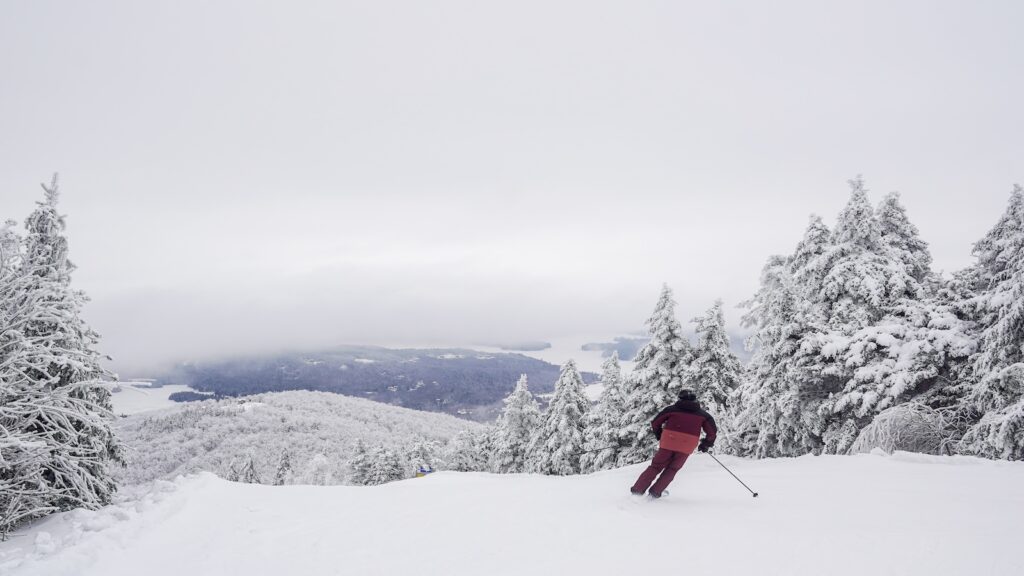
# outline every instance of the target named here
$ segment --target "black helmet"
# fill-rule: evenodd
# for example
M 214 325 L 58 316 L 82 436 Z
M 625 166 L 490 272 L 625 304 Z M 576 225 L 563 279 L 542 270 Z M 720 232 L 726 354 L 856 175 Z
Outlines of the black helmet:
M 689 389 L 685 389 L 680 391 L 678 399 L 681 401 L 696 401 L 697 399 L 696 395 L 693 390 Z

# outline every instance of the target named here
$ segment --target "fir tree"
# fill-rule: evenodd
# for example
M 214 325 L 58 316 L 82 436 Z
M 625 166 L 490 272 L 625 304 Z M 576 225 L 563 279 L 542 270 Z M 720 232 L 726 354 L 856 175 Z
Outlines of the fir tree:
M 911 223 L 904 207 L 900 201 L 900 193 L 892 192 L 884 197 L 876 210 L 883 244 L 893 255 L 894 259 L 900 262 L 908 275 L 917 283 L 923 283 L 931 273 L 930 267 L 932 259 L 926 242 L 921 239 L 917 227 Z
M 626 384 L 626 403 L 621 436 L 622 449 L 619 454 L 619 465 L 633 464 L 647 460 L 656 442 L 650 428 L 650 422 L 662 408 L 676 401 L 679 393 L 685 386 L 686 373 L 692 352 L 690 343 L 683 334 L 681 326 L 675 316 L 675 302 L 670 288 L 665 284 L 652 316 L 646 322 L 651 339 L 638 353 L 635 359 L 635 367 Z
M 791 278 L 789 282 L 789 289 L 802 295 L 800 299 L 806 303 L 808 298 L 814 302 L 820 302 L 825 277 L 829 270 L 832 245 L 832 232 L 824 223 L 820 216 L 812 214 L 803 236 L 790 257 L 783 259 L 783 265 Z M 820 323 L 824 318 L 820 310 L 815 310 L 814 316 L 805 319 L 807 323 Z
M 57 213 L 58 192 L 55 178 L 49 186 L 43 186 L 46 196 L 26 221 L 27 233 L 21 247 L 9 223 L 0 234 L 0 385 L 0 429 L 5 431 L 0 447 L 0 513 L 0 535 L 19 522 L 53 512 L 77 507 L 96 508 L 109 503 L 116 486 L 107 466 L 120 460 L 121 448 L 110 427 L 111 411 L 110 394 L 102 381 L 113 377 L 99 365 L 100 355 L 93 349 L 99 337 L 80 319 L 80 310 L 87 297 L 69 286 L 74 265 L 68 260 L 63 217 Z
M 496 450 L 497 444 L 497 430 L 492 426 L 473 436 L 475 458 L 479 461 L 477 471 L 494 472 L 493 463 L 493 456 Z
M 281 454 L 278 466 L 275 473 L 274 485 L 278 486 L 282 486 L 290 483 L 292 472 L 291 457 L 288 450 L 284 450 Z
M 429 441 L 422 437 L 418 437 L 412 444 L 406 453 L 404 460 L 407 462 L 409 470 L 408 476 L 413 476 L 422 468 L 433 470 L 439 469 L 438 450 L 438 446 L 433 442 Z
M 834 396 L 838 392 L 851 401 L 859 398 L 855 378 L 858 365 L 864 358 L 848 359 L 849 346 L 861 330 L 872 327 L 909 298 L 918 295 L 917 284 L 906 271 L 883 239 L 882 227 L 868 199 L 863 180 L 859 177 L 851 182 L 851 197 L 839 216 L 828 250 L 818 261 L 825 272 L 819 292 L 816 286 L 802 286 L 801 295 L 809 302 L 817 304 L 825 322 L 804 338 L 794 360 L 795 378 L 800 389 L 800 404 L 803 411 L 815 413 L 811 430 L 812 438 L 820 439 L 822 452 L 844 453 L 853 443 L 860 428 L 869 422 L 870 418 L 859 415 L 850 403 Z
M 583 450 L 585 441 L 584 434 L 586 418 L 590 403 L 584 392 L 584 384 L 573 360 L 568 360 L 562 367 L 559 378 L 555 385 L 554 395 L 543 417 L 541 424 L 529 447 L 530 459 L 528 465 L 529 471 L 551 475 L 566 475 L 580 473 L 580 454 Z
M 513 391 L 504 401 L 505 407 L 497 422 L 495 433 L 495 445 L 493 455 L 493 469 L 499 473 L 517 473 L 525 471 L 525 466 L 528 459 L 528 450 L 531 440 L 541 421 L 541 413 L 538 403 L 528 389 L 527 375 L 523 374 L 519 379 Z
M 625 408 L 625 395 L 618 352 L 614 351 L 603 363 L 600 381 L 602 392 L 597 405 L 590 413 L 586 430 L 586 452 L 581 457 L 581 467 L 583 471 L 594 471 L 615 468 L 620 450 L 620 437 Z
M 398 453 L 390 449 L 381 447 L 373 452 L 371 458 L 371 464 L 368 471 L 366 482 L 369 485 L 378 485 L 390 482 L 404 479 L 406 475 L 403 463 Z
M 813 217 L 792 257 L 773 256 L 762 270 L 761 287 L 752 299 L 743 305 L 749 309 L 742 319 L 744 327 L 755 329 L 747 344 L 754 352 L 749 369 L 750 377 L 736 392 L 732 417 L 734 431 L 729 443 L 734 451 L 760 457 L 797 455 L 817 450 L 821 444 L 815 432 L 821 428 L 816 410 L 821 395 L 814 387 L 806 385 L 800 374 L 807 361 L 799 357 L 802 342 L 814 333 L 815 327 L 824 324 L 822 306 L 807 296 L 820 286 L 826 270 L 822 262 L 829 247 L 830 233 L 818 217 Z
M 720 428 L 728 428 L 729 399 L 741 382 L 742 367 L 738 359 L 731 350 L 726 332 L 721 299 L 702 316 L 694 319 L 698 341 L 688 373 L 688 379 L 703 407 L 714 415 Z
M 815 294 L 813 290 L 809 290 L 808 296 L 815 297 L 827 305 L 829 327 L 842 332 L 849 332 L 872 324 L 880 319 L 893 296 L 890 292 L 890 278 L 895 270 L 889 266 L 886 247 L 882 240 L 882 231 L 874 210 L 869 202 L 863 180 L 859 177 L 850 181 L 851 191 L 850 199 L 839 215 L 832 239 L 832 245 L 827 256 L 827 269 L 820 294 Z M 896 295 L 903 296 L 902 290 Z
M 948 299 L 931 296 L 943 291 L 942 282 L 929 275 L 930 255 L 895 194 L 886 198 L 876 211 L 871 208 L 862 179 L 851 181 L 851 196 L 832 233 L 815 217 L 792 257 L 775 259 L 763 278 L 761 291 L 751 302 L 744 324 L 756 327 L 756 350 L 750 366 L 751 379 L 737 392 L 736 437 L 743 452 L 763 456 L 846 451 L 863 428 L 882 410 L 913 399 L 942 398 L 945 381 L 974 347 L 967 324 Z
M 18 223 L 14 220 L 7 220 L 0 228 L 0 275 L 9 273 L 13 274 L 16 270 L 21 256 L 21 249 L 22 241 L 15 229 Z
M 240 481 L 241 475 L 241 470 L 237 465 L 235 461 L 229 462 L 228 471 L 226 477 L 227 481 L 236 482 Z
M 370 455 L 362 439 L 357 439 L 353 449 L 353 455 L 349 462 L 349 468 L 350 472 L 349 479 L 349 483 L 355 485 L 363 485 L 367 484 L 369 472 L 372 462 Z
M 977 295 L 971 304 L 976 311 L 981 330 L 981 346 L 972 363 L 974 387 L 967 396 L 966 407 L 976 423 L 967 432 L 961 443 L 962 452 L 998 458 L 1024 460 L 1024 329 L 1024 189 L 1016 184 L 1006 211 L 994 228 L 975 244 Z
M 843 381 L 840 389 L 833 392 L 820 409 L 831 422 L 823 437 L 826 452 L 845 452 L 859 433 L 878 413 L 910 400 L 926 400 L 944 387 L 944 383 L 976 346 L 968 333 L 970 328 L 949 303 L 934 294 L 942 289 L 942 281 L 930 276 L 931 256 L 895 193 L 886 197 L 876 211 L 881 247 L 871 245 L 872 252 L 847 254 L 845 262 L 858 262 L 859 279 L 848 276 L 845 282 L 882 286 L 879 301 L 861 302 L 863 324 L 843 325 L 832 321 L 833 331 L 820 337 L 820 353 L 832 362 L 824 369 Z
M 257 484 L 262 484 L 261 478 L 258 472 L 252 455 L 250 455 L 239 474 L 240 481 L 244 483 Z
M 851 223 L 844 224 L 842 231 L 830 232 L 818 216 L 812 216 L 804 235 L 790 257 L 775 256 L 769 261 L 762 273 L 762 287 L 753 299 L 743 304 L 750 309 L 743 319 L 744 326 L 755 328 L 755 333 L 747 342 L 754 350 L 748 382 L 737 390 L 733 414 L 734 428 L 730 443 L 733 450 L 758 456 L 792 456 L 821 451 L 829 419 L 821 408 L 831 390 L 839 389 L 843 376 L 831 370 L 835 362 L 831 350 L 821 353 L 829 341 L 832 302 L 827 295 L 826 284 L 835 283 L 834 264 L 845 252 L 836 248 L 834 243 L 839 237 L 852 244 L 870 245 L 871 222 L 860 231 Z M 872 214 L 860 179 L 852 182 L 851 201 L 844 210 L 847 220 Z M 847 252 L 856 252 L 849 246 Z
M 99 365 L 99 355 L 92 348 L 98 341 L 98 336 L 80 319 L 80 309 L 87 300 L 85 294 L 70 287 L 71 275 L 75 267 L 68 258 L 68 241 L 63 235 L 65 220 L 57 211 L 58 194 L 55 179 L 50 187 L 44 187 L 46 198 L 26 220 L 25 253 L 21 268 L 23 296 L 35 300 L 34 314 L 27 317 L 23 332 L 37 345 L 26 351 L 35 362 L 33 375 L 35 382 L 54 388 L 72 383 L 108 379 L 113 376 Z M 110 393 L 104 386 L 97 386 L 90 393 L 93 399 L 100 407 L 110 411 Z
M 478 471 L 486 471 L 489 467 L 489 458 L 487 452 L 481 452 L 481 448 L 487 444 L 486 433 L 477 436 L 467 430 L 463 430 L 456 434 L 450 441 L 446 449 L 447 459 L 447 465 L 451 470 L 463 472 Z

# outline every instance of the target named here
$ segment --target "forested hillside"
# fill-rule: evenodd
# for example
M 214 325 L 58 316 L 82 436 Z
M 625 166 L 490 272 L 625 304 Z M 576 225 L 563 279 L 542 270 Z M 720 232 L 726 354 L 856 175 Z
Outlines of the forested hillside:
M 477 431 L 480 425 L 446 415 L 420 412 L 330 393 L 293 391 L 257 395 L 239 399 L 209 400 L 121 419 L 116 431 L 125 444 L 126 467 L 117 469 L 118 478 L 125 484 L 134 484 L 160 478 L 171 479 L 180 474 L 206 470 L 226 478 L 266 484 L 348 484 L 351 473 L 349 465 L 361 445 L 374 449 L 385 448 L 395 455 L 403 455 L 416 449 L 440 454 L 451 438 L 461 431 Z M 413 466 L 396 477 L 409 477 L 421 463 L 408 458 L 399 458 L 402 466 Z
M 221 396 L 241 396 L 273 391 L 302 390 L 332 392 L 414 409 L 454 414 L 478 420 L 493 420 L 502 399 L 510 392 L 521 375 L 525 373 L 539 393 L 551 392 L 559 373 L 558 366 L 520 354 L 485 353 L 462 349 L 390 349 L 375 347 L 342 347 L 327 351 L 184 364 L 158 379 L 159 383 L 188 385 L 197 390 Z M 203 398 L 180 393 L 171 399 L 196 400 Z M 586 382 L 596 381 L 596 375 L 585 373 Z

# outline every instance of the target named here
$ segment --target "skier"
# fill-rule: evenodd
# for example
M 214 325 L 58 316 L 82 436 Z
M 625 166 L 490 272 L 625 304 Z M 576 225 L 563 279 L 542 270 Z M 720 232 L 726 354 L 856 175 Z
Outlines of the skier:
M 716 438 L 717 428 L 713 417 L 701 408 L 693 390 L 682 390 L 676 403 L 662 410 L 651 423 L 655 435 L 659 441 L 659 448 L 655 454 L 651 464 L 639 477 L 630 490 L 635 495 L 643 495 L 646 491 L 652 498 L 660 498 L 669 484 L 695 448 L 702 452 L 708 452 L 713 446 Z M 705 435 L 703 440 L 699 439 L 702 429 Z

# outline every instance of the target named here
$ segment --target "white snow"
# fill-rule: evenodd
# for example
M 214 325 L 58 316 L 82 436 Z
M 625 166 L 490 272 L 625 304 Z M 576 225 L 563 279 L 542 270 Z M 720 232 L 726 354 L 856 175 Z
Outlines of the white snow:
M 186 385 L 168 385 L 152 388 L 148 382 L 119 382 L 112 393 L 112 403 L 115 414 L 122 415 L 128 415 L 157 410 L 180 405 L 180 403 L 170 400 L 169 396 L 175 392 L 196 391 Z
M 96 512 L 74 511 L 43 520 L 0 545 L 0 573 L 12 576 L 219 576 L 224 574 L 267 575 L 549 575 L 699 574 L 732 575 L 935 575 L 958 574 L 1013 575 L 1024 573 L 1024 556 L 1019 555 L 1020 518 L 1024 517 L 1024 463 L 898 453 L 890 457 L 873 454 L 751 461 L 727 456 L 721 459 L 762 495 L 755 500 L 708 456 L 694 455 L 676 479 L 670 496 L 657 502 L 628 495 L 627 489 L 643 466 L 572 477 L 443 472 L 377 487 L 269 486 L 230 483 L 207 473 L 155 484 L 149 492 Z
M 522 351 L 505 349 L 499 347 L 476 344 L 467 344 L 463 347 L 488 353 L 510 353 L 523 355 L 545 361 L 559 366 L 570 359 L 574 360 L 581 371 L 599 372 L 604 359 L 601 351 L 597 350 L 583 351 L 582 346 L 588 343 L 599 342 L 607 342 L 613 340 L 605 333 L 601 334 L 581 335 L 546 339 L 552 346 L 543 350 Z M 624 371 L 632 370 L 632 363 L 623 361 Z
M 238 412 L 249 412 L 265 404 L 264 402 L 254 401 L 244 401 L 236 403 L 230 403 L 219 406 L 218 410 L 225 413 Z
M 391 341 L 386 343 L 387 348 L 432 350 L 439 348 L 446 348 L 462 350 L 470 350 L 478 353 L 476 359 L 489 359 L 486 357 L 507 354 L 517 354 L 545 361 L 558 366 L 571 359 L 575 361 L 580 371 L 599 372 L 605 358 L 600 350 L 583 351 L 582 346 L 589 343 L 613 341 L 615 334 L 597 333 L 543 339 L 552 346 L 543 350 L 528 350 L 524 351 L 471 342 L 443 342 Z M 434 357 L 440 359 L 454 359 L 461 356 L 453 354 L 443 354 Z M 632 368 L 632 362 L 620 361 L 626 372 Z
M 601 395 L 604 390 L 604 385 L 600 383 L 597 383 L 588 385 L 584 388 L 584 393 L 590 401 L 595 402 L 599 400 Z

